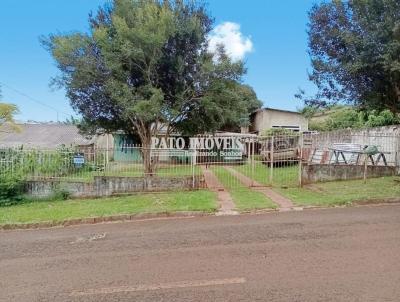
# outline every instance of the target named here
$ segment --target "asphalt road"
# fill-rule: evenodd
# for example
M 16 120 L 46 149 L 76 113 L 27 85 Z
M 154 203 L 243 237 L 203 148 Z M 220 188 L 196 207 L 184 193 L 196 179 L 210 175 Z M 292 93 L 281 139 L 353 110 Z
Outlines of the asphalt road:
M 42 230 L 6 231 L 0 232 L 0 301 L 217 301 L 400 301 L 400 205 L 319 210 L 222 217 L 183 218 L 81 226 Z

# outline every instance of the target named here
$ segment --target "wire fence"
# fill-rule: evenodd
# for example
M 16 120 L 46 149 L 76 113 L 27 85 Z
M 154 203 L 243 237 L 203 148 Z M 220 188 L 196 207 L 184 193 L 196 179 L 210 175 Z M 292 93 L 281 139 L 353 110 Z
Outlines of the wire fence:
M 262 136 L 238 134 L 234 136 L 199 136 L 182 148 L 144 148 L 139 145 L 123 145 L 110 148 L 62 148 L 55 150 L 27 150 L 22 148 L 0 149 L 0 175 L 21 175 L 27 180 L 56 180 L 92 182 L 96 176 L 125 177 L 194 177 L 203 177 L 203 169 L 209 169 L 215 173 L 222 184 L 228 188 L 240 188 L 245 183 L 254 186 L 267 186 L 294 187 L 302 184 L 302 170 L 305 165 L 380 166 L 400 167 L 400 137 L 393 135 L 344 135 L 328 133 L 312 134 L 293 133 L 293 134 Z M 145 152 L 150 153 L 150 161 L 145 164 L 143 158 Z

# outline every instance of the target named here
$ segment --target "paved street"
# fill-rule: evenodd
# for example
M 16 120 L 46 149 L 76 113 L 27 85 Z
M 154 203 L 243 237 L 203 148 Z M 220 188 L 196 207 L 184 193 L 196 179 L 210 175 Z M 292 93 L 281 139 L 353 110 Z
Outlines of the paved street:
M 219 217 L 182 218 L 81 226 L 43 230 L 8 231 L 0 232 L 0 301 L 246 301 L 400 301 L 400 205 L 387 206 L 347 208 Z

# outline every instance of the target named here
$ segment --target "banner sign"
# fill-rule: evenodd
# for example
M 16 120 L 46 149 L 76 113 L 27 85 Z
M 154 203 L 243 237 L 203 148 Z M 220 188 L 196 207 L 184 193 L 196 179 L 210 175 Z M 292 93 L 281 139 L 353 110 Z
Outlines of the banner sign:
M 161 150 L 180 151 L 187 153 L 191 153 L 196 152 L 196 156 L 201 157 L 222 157 L 228 160 L 240 160 L 246 152 L 245 142 L 251 141 L 246 137 L 219 137 L 212 136 L 208 137 L 193 137 L 186 139 L 182 137 L 152 137 L 152 150 L 160 152 Z
M 182 137 L 152 137 L 152 148 L 157 149 L 178 149 L 182 150 L 187 149 L 198 150 L 196 149 L 205 150 L 211 150 L 216 149 L 220 150 L 235 149 L 243 149 L 244 145 L 240 137 L 199 137 L 189 138 L 189 143 L 187 146 L 185 139 Z

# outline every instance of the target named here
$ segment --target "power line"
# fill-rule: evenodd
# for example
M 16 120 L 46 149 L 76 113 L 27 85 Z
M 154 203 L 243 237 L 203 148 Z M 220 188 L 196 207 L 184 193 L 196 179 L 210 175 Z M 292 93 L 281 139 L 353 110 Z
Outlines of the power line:
M 14 88 L 9 85 L 5 84 L 4 82 L 0 82 L 0 85 L 5 87 L 11 90 L 20 95 L 25 97 L 30 100 L 45 107 L 46 107 L 55 111 L 57 115 L 57 122 L 58 120 L 58 116 L 60 113 L 68 117 L 72 116 L 71 115 L 59 110 L 56 108 L 52 106 L 42 102 L 30 96 L 25 93 L 18 90 Z

